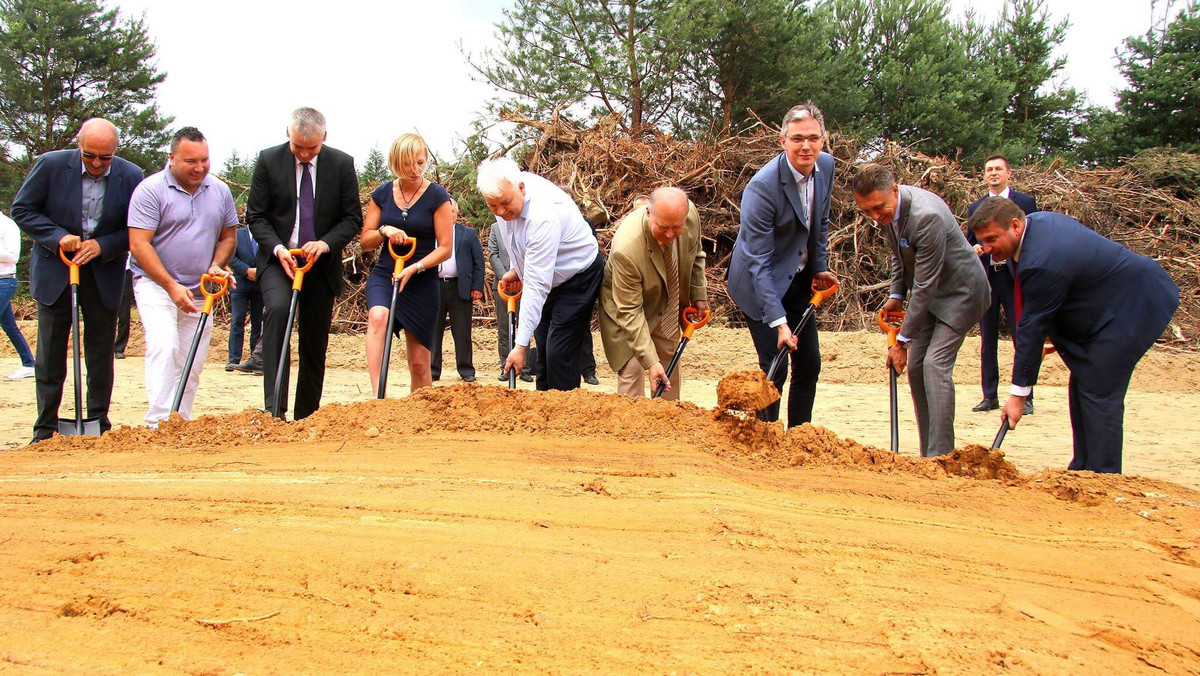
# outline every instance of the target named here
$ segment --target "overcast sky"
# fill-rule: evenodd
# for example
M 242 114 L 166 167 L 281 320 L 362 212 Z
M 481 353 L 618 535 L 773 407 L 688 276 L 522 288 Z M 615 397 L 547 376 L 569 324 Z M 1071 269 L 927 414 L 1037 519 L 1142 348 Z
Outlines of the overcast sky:
M 458 42 L 473 51 L 488 43 L 507 0 L 437 0 L 433 2 L 377 2 L 369 0 L 338 0 L 319 6 L 303 3 L 293 6 L 249 0 L 212 0 L 197 6 L 173 0 L 112 0 L 126 16 L 145 14 L 148 31 L 158 46 L 158 67 L 169 75 L 157 94 L 161 111 L 176 118 L 175 126 L 196 125 L 209 139 L 215 170 L 234 150 L 246 156 L 284 141 L 289 111 L 304 104 L 321 110 L 327 118 L 330 145 L 353 154 L 360 166 L 373 145 L 385 152 L 394 137 L 406 131 L 420 131 L 437 153 L 449 158 L 458 140 L 470 133 L 470 123 L 492 92 L 487 86 L 472 81 Z M 1144 32 L 1150 23 L 1150 0 L 1118 3 L 1111 0 L 1049 0 L 1053 15 L 1072 21 L 1064 47 L 1070 84 L 1083 91 L 1093 104 L 1113 105 L 1114 91 L 1123 85 L 1112 54 L 1126 36 Z M 951 0 L 955 19 L 972 6 L 981 20 L 994 21 L 1004 0 Z

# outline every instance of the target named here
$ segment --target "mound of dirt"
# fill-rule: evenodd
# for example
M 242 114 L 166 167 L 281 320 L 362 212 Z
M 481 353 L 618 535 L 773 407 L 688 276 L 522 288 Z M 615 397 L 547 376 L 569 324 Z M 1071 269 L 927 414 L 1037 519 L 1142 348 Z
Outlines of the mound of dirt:
M 425 434 L 485 433 L 524 436 L 533 435 L 557 438 L 604 439 L 630 443 L 663 443 L 694 447 L 738 465 L 759 468 L 785 468 L 811 464 L 851 466 L 886 471 L 897 471 L 933 478 L 949 475 L 981 479 L 1015 480 L 1017 472 L 1000 454 L 966 448 L 934 461 L 904 456 L 839 437 L 827 429 L 805 425 L 787 430 L 780 423 L 770 423 L 722 410 L 707 410 L 690 403 L 636 398 L 578 390 L 541 392 L 472 385 L 425 388 L 406 398 L 328 405 L 304 420 L 286 423 L 254 409 L 227 416 L 203 416 L 188 422 L 175 415 L 158 429 L 119 427 L 101 437 L 55 437 L 33 447 L 42 452 L 80 451 L 121 452 L 137 449 L 182 449 L 278 443 L 352 441 L 357 439 L 396 438 Z
M 767 380 L 765 374 L 758 369 L 728 373 L 718 384 L 717 391 L 718 408 L 742 411 L 757 411 L 770 405 L 780 399 L 780 394 L 773 383 Z

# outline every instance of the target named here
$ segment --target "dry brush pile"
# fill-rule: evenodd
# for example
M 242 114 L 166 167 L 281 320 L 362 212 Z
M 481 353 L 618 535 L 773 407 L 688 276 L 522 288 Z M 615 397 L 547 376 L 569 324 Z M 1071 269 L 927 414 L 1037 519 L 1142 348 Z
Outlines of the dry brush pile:
M 753 174 L 780 151 L 777 128 L 763 123 L 744 135 L 711 140 L 686 140 L 659 133 L 635 139 L 604 123 L 582 130 L 559 118 L 546 122 L 508 115 L 506 119 L 538 132 L 525 160 L 526 168 L 566 188 L 597 227 L 602 250 L 606 251 L 614 227 L 635 197 L 667 184 L 684 188 L 700 210 L 712 305 L 718 322 L 740 323 L 740 314 L 726 295 L 725 273 L 738 228 L 741 193 Z M 1041 208 L 1071 215 L 1106 236 L 1158 261 L 1179 285 L 1183 301 L 1168 335 L 1178 347 L 1200 347 L 1200 209 L 1195 182 L 1200 173 L 1200 157 L 1182 154 L 1144 154 L 1121 168 L 1092 170 L 1056 165 L 1017 168 L 1013 181 L 1014 188 L 1036 195 Z M 983 183 L 951 159 L 928 156 L 889 142 L 881 148 L 864 147 L 858 139 L 833 134 L 828 149 L 838 161 L 829 232 L 829 266 L 843 281 L 838 293 L 823 306 L 821 324 L 823 329 L 846 330 L 874 326 L 873 311 L 884 301 L 890 273 L 890 252 L 874 224 L 858 212 L 849 188 L 850 167 L 868 159 L 888 165 L 901 181 L 939 194 L 964 222 L 968 204 L 984 192 Z M 378 252 L 361 250 L 356 239 L 344 252 L 347 288 L 335 307 L 335 331 L 359 332 L 366 328 L 365 280 Z M 477 305 L 477 321 L 493 322 L 493 275 L 488 272 L 484 303 Z M 446 186 L 456 193 L 475 189 L 471 185 Z M 368 189 L 360 195 L 365 208 Z M 486 245 L 486 228 L 479 233 Z

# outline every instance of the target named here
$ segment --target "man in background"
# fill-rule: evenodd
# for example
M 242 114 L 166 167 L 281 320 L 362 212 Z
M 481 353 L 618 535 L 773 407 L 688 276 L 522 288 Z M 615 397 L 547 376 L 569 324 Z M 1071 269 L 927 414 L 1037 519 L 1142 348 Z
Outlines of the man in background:
M 442 368 L 442 343 L 448 317 L 455 350 L 457 371 L 464 382 L 475 382 L 476 376 L 473 361 L 473 348 L 471 340 L 471 328 L 473 303 L 482 299 L 485 269 L 481 245 L 475 229 L 458 221 L 459 213 L 457 202 L 452 199 L 454 226 L 451 257 L 438 266 L 440 300 L 437 318 L 434 326 L 431 350 L 431 374 L 434 381 L 440 380 Z

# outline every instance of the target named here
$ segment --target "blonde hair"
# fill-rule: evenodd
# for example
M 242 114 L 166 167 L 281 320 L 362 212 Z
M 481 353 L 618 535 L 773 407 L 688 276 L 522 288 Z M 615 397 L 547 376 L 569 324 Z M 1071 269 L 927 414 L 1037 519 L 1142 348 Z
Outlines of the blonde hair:
M 420 135 L 413 133 L 405 133 L 396 138 L 391 145 L 388 156 L 388 167 L 395 176 L 400 177 L 402 168 L 406 166 L 414 166 L 423 154 L 428 159 L 428 146 Z

